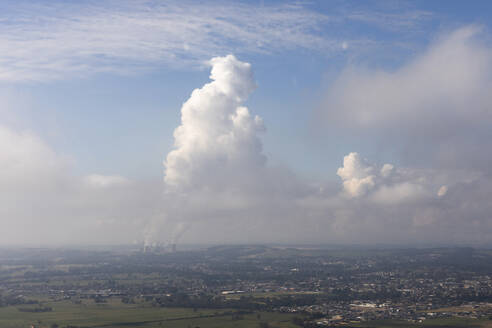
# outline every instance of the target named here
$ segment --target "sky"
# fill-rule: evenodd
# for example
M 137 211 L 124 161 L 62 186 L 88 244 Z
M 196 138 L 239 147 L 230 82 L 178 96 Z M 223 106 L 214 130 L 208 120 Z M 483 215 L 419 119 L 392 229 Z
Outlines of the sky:
M 492 245 L 492 150 L 492 3 L 488 1 L 267 1 L 32 1 L 2 1 L 0 10 L 0 245 L 231 243 L 443 245 Z

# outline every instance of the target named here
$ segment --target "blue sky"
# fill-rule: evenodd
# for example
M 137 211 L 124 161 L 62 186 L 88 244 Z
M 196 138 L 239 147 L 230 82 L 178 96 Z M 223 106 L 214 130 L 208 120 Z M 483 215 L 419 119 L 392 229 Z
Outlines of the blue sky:
M 301 2 L 287 14 L 316 15 L 321 22 L 312 26 L 314 34 L 329 45 L 298 47 L 295 42 L 276 48 L 275 39 L 270 40 L 273 46 L 261 53 L 244 45 L 236 45 L 230 40 L 217 40 L 221 49 L 196 55 L 192 66 L 184 65 L 179 53 L 176 60 L 164 58 L 162 62 L 157 58 L 139 64 L 139 59 L 107 59 L 107 64 L 93 63 L 88 72 L 65 72 L 62 67 L 54 79 L 51 72 L 35 72 L 41 75 L 31 80 L 9 81 L 8 77 L 2 83 L 15 100 L 13 106 L 19 106 L 18 125 L 32 130 L 47 139 L 56 150 L 75 158 L 78 172 L 83 173 L 96 171 L 106 174 L 116 173 L 136 177 L 155 177 L 161 175 L 161 160 L 172 147 L 172 132 L 179 122 L 179 108 L 191 91 L 208 80 L 208 70 L 198 62 L 205 61 L 214 56 L 233 53 L 242 60 L 252 63 L 258 87 L 250 99 L 251 109 L 264 118 L 268 131 L 264 137 L 265 149 L 273 162 L 286 164 L 307 174 L 326 174 L 325 169 L 333 172 L 347 148 L 374 151 L 369 144 L 348 138 L 335 141 L 321 140 L 311 132 L 312 112 L 323 92 L 346 65 L 354 63 L 391 69 L 397 68 L 443 33 L 466 24 L 486 24 L 491 3 L 476 1 L 472 7 L 460 2 L 412 2 L 392 1 L 358 2 L 333 1 L 329 2 Z M 26 1 L 4 3 L 4 25 L 13 20 L 20 31 L 35 30 L 39 21 L 49 25 L 51 19 L 77 17 L 79 12 L 105 10 L 110 14 L 113 10 L 131 16 L 134 5 L 122 5 L 117 2 L 72 2 L 66 3 Z M 282 6 L 282 2 L 253 2 L 241 3 L 252 11 L 261 6 L 273 7 Z M 99 51 L 104 55 L 103 50 L 93 47 L 87 60 L 92 61 Z M 139 11 L 160 3 L 140 2 Z M 20 10 L 27 19 L 26 23 L 16 16 Z M 97 70 L 113 69 L 116 73 L 101 73 Z M 291 154 L 303 153 L 302 161 Z M 348 42 L 348 49 L 342 50 L 342 42 Z M 145 70 L 135 69 L 135 65 L 145 65 Z M 51 59 L 47 53 L 46 61 L 56 61 L 58 56 Z M 294 17 L 288 24 L 297 25 Z M 222 7 L 220 2 L 215 2 L 214 6 Z M 225 6 L 230 11 L 234 4 Z M 352 42 L 359 43 L 352 49 Z M 76 61 L 73 65 L 85 65 Z M 149 33 L 160 31 L 151 29 Z M 194 7 L 191 1 L 187 6 Z M 146 20 L 144 13 L 140 18 Z
M 313 27 L 317 36 L 328 43 L 350 41 L 369 43 L 353 49 L 324 49 L 324 46 L 299 49 L 295 42 L 289 43 L 285 49 L 272 47 L 269 53 L 259 53 L 241 44 L 237 53 L 229 40 L 217 40 L 223 50 L 198 55 L 196 61 L 205 61 L 214 56 L 233 53 L 242 60 L 252 63 L 258 87 L 249 100 L 252 111 L 264 117 L 268 132 L 264 137 L 265 150 L 275 162 L 284 163 L 307 173 L 323 174 L 325 166 L 332 170 L 339 165 L 345 147 L 359 146 L 357 140 L 312 143 L 318 139 L 310 133 L 313 108 L 326 87 L 348 63 L 355 62 L 392 68 L 398 66 L 408 56 L 423 47 L 447 25 L 451 28 L 460 12 L 443 13 L 440 7 L 438 12 L 409 3 L 378 2 L 374 4 L 338 2 L 302 3 L 291 12 L 314 14 L 328 20 L 342 20 L 334 23 L 323 22 Z M 116 173 L 136 177 L 153 177 L 161 175 L 161 160 L 172 146 L 172 132 L 179 122 L 179 109 L 192 90 L 208 80 L 208 70 L 195 62 L 193 67 L 183 66 L 182 59 L 145 62 L 146 70 L 134 69 L 136 59 L 120 60 L 108 58 L 107 66 L 120 73 L 82 72 L 66 72 L 61 68 L 54 79 L 49 72 L 39 72 L 40 76 L 34 81 L 2 81 L 14 98 L 20 98 L 20 124 L 45 137 L 55 149 L 75 158 L 80 173 L 96 171 L 106 174 Z M 36 29 L 38 20 L 56 19 L 58 11 L 63 18 L 78 16 L 78 8 L 85 8 L 82 2 L 62 3 L 25 2 L 20 5 L 16 2 L 6 5 L 7 11 L 2 10 L 3 16 L 14 20 L 19 9 L 29 18 L 27 24 L 21 21 L 19 29 Z M 115 9 L 131 16 L 119 3 L 108 3 L 101 6 L 110 12 Z M 361 21 L 342 18 L 342 14 L 348 16 L 353 12 L 361 16 Z M 292 152 L 305 154 L 303 160 L 293 159 Z M 248 7 L 262 6 L 260 2 L 243 2 Z M 105 70 L 104 64 L 96 64 L 90 70 Z M 281 2 L 266 2 L 265 6 L 282 6 Z M 324 156 L 322 150 L 337 156 Z M 405 20 L 404 26 L 400 26 L 400 17 Z M 372 13 L 388 17 L 371 17 Z M 100 49 L 89 49 L 95 55 Z M 58 60 L 47 56 L 46 61 Z M 295 27 L 296 23 L 294 18 L 290 23 Z M 94 6 L 98 2 L 86 2 Z
M 251 141 L 260 140 L 268 169 L 286 170 L 303 182 L 287 194 L 301 193 L 306 201 L 309 188 L 332 191 L 325 209 L 330 227 L 337 226 L 350 241 L 359 236 L 335 214 L 353 205 L 347 199 L 333 200 L 345 192 L 353 199 L 376 193 L 371 199 L 387 204 L 388 187 L 402 194 L 447 192 L 451 187 L 489 178 L 488 160 L 492 157 L 488 145 L 490 116 L 488 108 L 489 58 L 492 3 L 488 1 L 252 1 L 222 2 L 168 1 L 4 1 L 0 5 L 0 98 L 4 104 L 0 110 L 0 126 L 14 135 L 33 134 L 63 165 L 66 175 L 82 179 L 92 175 L 124 178 L 139 183 L 162 183 L 168 154 L 175 149 L 173 132 L 181 123 L 181 107 L 194 90 L 210 82 L 210 58 L 232 54 L 241 62 L 250 63 L 257 88 L 244 102 L 252 116 L 259 115 L 267 130 L 257 132 Z M 408 216 L 416 226 L 436 225 L 449 207 L 415 197 L 412 209 L 426 212 L 419 216 L 400 203 L 389 216 Z M 485 240 L 492 233 L 488 206 L 479 200 L 476 226 L 486 231 Z M 389 163 L 403 170 L 393 182 L 382 182 L 387 176 L 369 173 Z M 354 165 L 354 175 L 339 173 L 346 155 L 347 165 Z M 114 241 L 142 238 L 125 230 Z M 381 213 L 370 205 L 358 203 L 362 212 Z M 293 241 L 289 234 L 274 236 L 276 241 Z M 253 231 L 251 241 L 262 241 L 266 237 Z M 457 235 L 456 242 L 469 242 L 471 238 Z M 448 228 L 456 233 L 463 226 L 457 223 Z M 116 218 L 110 217 L 98 223 L 104 225 Z M 308 239 L 310 232 L 306 230 L 300 241 Z M 313 225 L 323 225 L 321 216 Z M 257 225 L 261 230 L 265 222 L 261 220 Z M 421 240 L 410 235 L 408 241 Z M 367 242 L 380 238 L 375 234 Z M 406 224 L 394 229 L 405 230 Z

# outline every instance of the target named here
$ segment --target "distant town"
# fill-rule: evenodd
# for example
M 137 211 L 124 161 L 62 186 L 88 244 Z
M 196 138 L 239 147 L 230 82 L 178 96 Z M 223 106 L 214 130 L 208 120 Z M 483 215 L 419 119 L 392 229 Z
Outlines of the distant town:
M 70 249 L 0 249 L 0 326 L 7 327 L 6 322 L 2 322 L 2 311 L 15 311 L 34 317 L 33 327 L 98 327 L 97 323 L 89 325 L 63 314 L 68 308 L 74 313 L 80 308 L 113 309 L 117 307 L 150 311 L 161 309 L 189 309 L 191 315 L 181 320 L 210 320 L 215 317 L 229 320 L 249 322 L 250 317 L 257 321 L 250 327 L 376 327 L 393 322 L 404 323 L 410 327 L 448 322 L 448 326 L 463 326 L 463 321 L 477 327 L 492 323 L 492 250 L 467 248 L 378 248 L 346 247 L 224 246 L 182 249 L 175 245 L 167 248 L 152 248 L 144 250 L 137 247 L 82 250 Z M 152 320 L 135 322 L 133 326 L 151 327 L 155 324 L 174 327 L 156 313 Z M 58 322 L 55 316 L 47 316 L 61 310 Z M 267 321 L 268 315 L 275 315 L 275 320 Z M 111 326 L 109 318 L 104 325 Z

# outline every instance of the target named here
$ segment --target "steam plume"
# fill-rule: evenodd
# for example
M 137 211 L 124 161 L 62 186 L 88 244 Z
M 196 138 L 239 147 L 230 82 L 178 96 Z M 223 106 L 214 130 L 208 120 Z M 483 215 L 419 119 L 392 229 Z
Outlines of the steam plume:
M 181 124 L 174 132 L 174 148 L 167 156 L 164 162 L 165 172 L 164 179 L 166 191 L 165 196 L 165 203 L 171 205 L 166 210 L 167 216 L 166 225 L 174 227 L 168 232 L 173 245 L 190 228 L 193 216 L 197 214 L 197 205 L 189 206 L 194 194 L 211 191 L 220 192 L 230 188 L 240 189 L 251 182 L 251 178 L 264 167 L 266 159 L 262 152 L 262 144 L 257 134 L 265 129 L 261 117 L 251 115 L 248 109 L 241 105 L 256 87 L 250 64 L 240 61 L 233 55 L 214 58 L 209 62 L 212 67 L 210 76 L 211 82 L 193 91 L 190 97 L 183 105 L 181 111 Z M 188 209 L 195 208 L 193 213 Z M 208 205 L 202 203 L 201 208 Z

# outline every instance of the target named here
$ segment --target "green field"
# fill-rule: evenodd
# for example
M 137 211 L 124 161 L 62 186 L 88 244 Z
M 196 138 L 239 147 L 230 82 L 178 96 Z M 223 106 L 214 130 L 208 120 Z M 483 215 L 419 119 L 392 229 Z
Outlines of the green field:
M 37 313 L 19 311 L 20 307 L 26 308 L 26 306 L 12 306 L 0 308 L 0 328 L 21 328 L 33 326 L 50 328 L 52 324 L 58 324 L 60 328 L 69 325 L 80 327 L 111 327 L 115 328 L 142 327 L 146 328 L 159 327 L 169 327 L 184 328 L 193 327 L 210 328 L 214 327 L 220 328 L 236 327 L 240 328 L 259 327 L 260 322 L 267 322 L 270 327 L 287 328 L 297 327 L 290 322 L 294 315 L 289 314 L 271 313 L 262 312 L 253 314 L 233 315 L 234 310 L 168 308 L 151 307 L 147 304 L 123 304 L 118 300 L 114 300 L 107 303 L 99 304 L 91 302 L 85 302 L 81 304 L 74 304 L 68 301 L 54 302 L 47 302 L 42 305 L 52 307 L 54 311 Z

